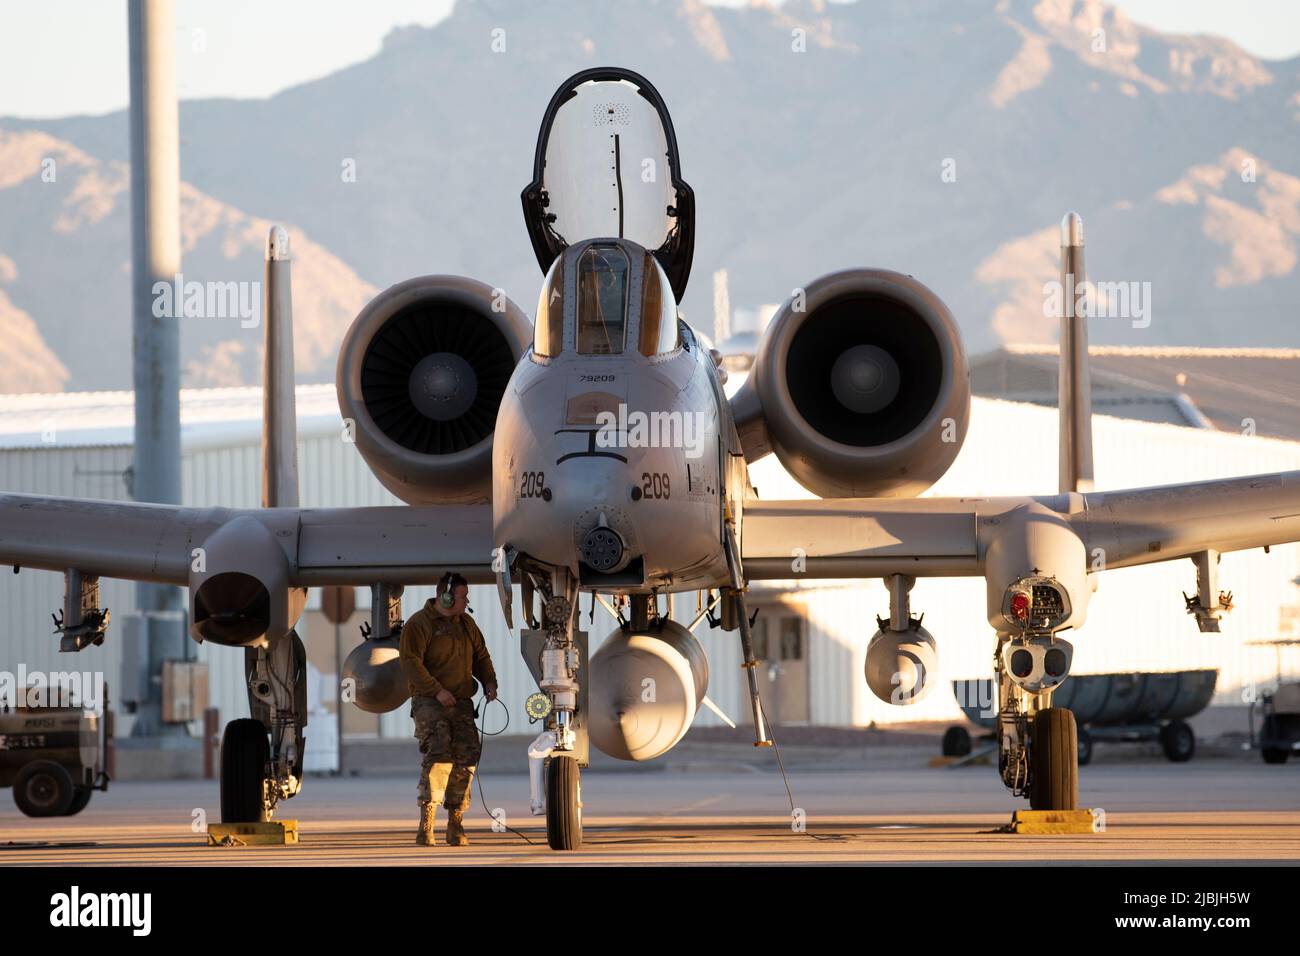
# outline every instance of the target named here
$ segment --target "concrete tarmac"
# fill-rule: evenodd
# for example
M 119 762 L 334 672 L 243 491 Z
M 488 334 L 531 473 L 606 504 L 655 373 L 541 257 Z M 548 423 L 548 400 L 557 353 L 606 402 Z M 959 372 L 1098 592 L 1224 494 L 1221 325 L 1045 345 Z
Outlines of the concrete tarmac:
M 576 852 L 558 853 L 546 847 L 544 820 L 528 815 L 527 777 L 519 774 L 484 774 L 482 781 L 488 806 L 504 810 L 505 820 L 532 841 L 532 846 L 512 832 L 493 832 L 476 787 L 468 822 L 472 846 L 424 848 L 413 845 L 416 813 L 414 780 L 403 777 L 308 777 L 301 795 L 282 805 L 276 817 L 298 819 L 302 843 L 287 847 L 207 847 L 205 822 L 220 820 L 215 781 L 117 782 L 74 818 L 28 819 L 0 791 L 0 865 L 70 866 L 83 865 L 523 865 L 974 863 L 1295 863 L 1300 860 L 1300 765 L 1275 767 L 1244 760 L 1207 760 L 1178 766 L 1159 760 L 1090 766 L 1081 770 L 1080 805 L 1106 810 L 1106 831 L 1101 834 L 1030 836 L 992 832 L 1028 802 L 1011 798 L 988 766 L 841 771 L 793 770 L 789 776 L 795 805 L 804 811 L 805 832 L 794 832 L 786 790 L 778 773 L 742 768 L 718 771 L 583 774 L 584 846 Z

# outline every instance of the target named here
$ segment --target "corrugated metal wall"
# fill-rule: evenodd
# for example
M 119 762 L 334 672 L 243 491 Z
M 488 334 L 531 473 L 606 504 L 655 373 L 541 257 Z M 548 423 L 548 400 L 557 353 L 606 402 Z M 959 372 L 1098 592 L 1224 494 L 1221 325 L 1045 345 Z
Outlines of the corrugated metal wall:
M 1292 546 L 1225 556 L 1220 567 L 1222 586 L 1234 592 L 1238 608 L 1226 618 L 1220 635 L 1201 635 L 1182 607 L 1181 592 L 1195 586 L 1189 561 L 1107 573 L 1092 600 L 1086 626 L 1073 636 L 1076 673 L 1134 669 L 1165 670 L 1212 666 L 1222 669 L 1217 703 L 1239 702 L 1242 686 L 1272 680 L 1279 661 L 1274 649 L 1249 646 L 1248 642 L 1296 633 L 1300 623 L 1300 550 Z M 808 605 L 809 717 L 814 723 L 845 724 L 955 718 L 959 713 L 946 684 L 950 679 L 991 674 L 992 634 L 985 621 L 983 585 L 978 579 L 919 580 L 911 600 L 940 644 L 938 688 L 910 708 L 891 707 L 873 698 L 861 678 L 866 642 L 889 603 L 882 583 L 807 582 L 755 589 L 755 599 L 777 600 L 786 589 Z M 1300 444 L 1099 417 L 1095 427 L 1098 487 L 1128 487 L 1300 468 Z M 1052 409 L 975 399 L 969 438 L 955 465 L 933 491 L 944 495 L 1039 493 L 1055 489 L 1056 415 Z M 62 579 L 49 572 L 0 573 L 0 670 L 103 670 L 113 683 L 119 668 L 119 646 L 114 637 L 75 658 L 58 654 L 48 615 L 62 604 Z M 8 491 L 117 499 L 127 498 L 121 475 L 131 460 L 126 447 L 53 448 L 0 451 L 0 487 Z M 301 502 L 307 507 L 397 504 L 365 468 L 355 449 L 331 427 L 304 428 L 300 441 Z M 259 450 L 256 442 L 186 450 L 183 471 L 183 499 L 190 505 L 256 506 L 258 500 Z M 523 728 L 521 702 L 534 688 L 517 650 L 518 638 L 506 633 L 493 587 L 471 588 L 471 605 L 490 646 L 515 730 Z M 696 630 L 712 663 L 710 695 L 737 723 L 747 721 L 737 635 L 702 626 Z M 333 631 L 317 613 L 306 614 L 301 629 L 315 663 L 311 748 L 333 741 L 332 717 L 318 699 L 333 686 Z M 211 699 L 225 720 L 247 714 L 241 651 L 201 646 L 198 656 L 210 663 Z M 810 497 L 770 457 L 753 467 L 754 481 L 764 498 Z M 407 737 L 412 727 L 405 708 L 369 722 L 357 711 L 347 718 L 349 733 Z M 105 581 L 102 601 L 117 617 L 134 607 L 131 583 Z M 599 606 L 590 629 L 593 651 L 614 625 Z M 410 589 L 403 599 L 407 616 L 433 594 L 428 587 Z M 675 618 L 688 623 L 693 616 L 694 595 L 678 595 Z M 357 626 L 366 613 L 361 609 L 342 635 L 346 650 L 358 643 Z M 1300 655 L 1294 647 L 1281 656 L 1283 667 L 1300 674 Z M 703 708 L 697 722 L 708 727 L 721 721 Z M 368 607 L 368 593 L 358 590 L 359 608 Z

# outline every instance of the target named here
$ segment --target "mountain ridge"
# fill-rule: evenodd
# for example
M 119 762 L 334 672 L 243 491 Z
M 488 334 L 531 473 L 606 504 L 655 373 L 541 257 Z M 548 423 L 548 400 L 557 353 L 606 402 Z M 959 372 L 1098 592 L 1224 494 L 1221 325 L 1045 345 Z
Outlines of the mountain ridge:
M 972 352 L 1006 341 L 1053 342 L 1056 323 L 1043 316 L 1043 284 L 1056 277 L 1056 224 L 1066 209 L 1077 209 L 1087 222 L 1090 278 L 1152 284 L 1151 326 L 1098 321 L 1090 331 L 1098 344 L 1299 346 L 1300 230 L 1300 59 L 1260 61 L 1223 38 L 1167 36 L 1135 23 L 1099 0 L 1017 0 L 829 5 L 812 0 L 729 9 L 683 0 L 633 5 L 542 1 L 525 5 L 463 1 L 436 27 L 403 27 L 387 35 L 377 56 L 261 100 L 188 100 L 181 104 L 182 176 L 196 192 L 253 222 L 288 221 L 334 260 L 316 279 L 295 270 L 295 295 L 348 269 L 353 276 L 307 311 L 329 312 L 299 356 L 301 381 L 331 375 L 323 337 L 340 329 L 361 294 L 421 273 L 462 272 L 503 288 L 530 313 L 540 278 L 523 226 L 517 193 L 530 178 L 537 125 L 551 92 L 568 75 L 591 65 L 624 64 L 655 82 L 673 114 L 685 177 L 697 194 L 697 257 L 682 313 L 699 328 L 712 328 L 712 270 L 728 269 L 733 306 L 753 309 L 832 269 L 869 264 L 915 274 L 949 302 Z M 38 326 L 46 350 L 70 370 L 66 387 L 123 387 L 131 370 L 82 360 L 67 332 L 113 305 L 113 322 L 129 340 L 129 283 L 86 268 L 87 295 L 65 281 L 46 291 L 0 277 L 0 309 L 19 310 Z M 0 252 L 21 276 L 39 273 L 41 258 L 73 256 L 71 243 L 57 241 L 58 212 L 0 181 Z M 0 121 L 8 135 L 42 132 L 110 167 L 127 156 L 125 113 L 96 117 Z M 185 328 L 182 335 L 189 384 L 254 375 L 257 344 Z M 206 253 L 194 266 L 219 279 L 259 279 L 256 262 Z M 4 230 L 18 209 L 42 208 L 44 231 Z

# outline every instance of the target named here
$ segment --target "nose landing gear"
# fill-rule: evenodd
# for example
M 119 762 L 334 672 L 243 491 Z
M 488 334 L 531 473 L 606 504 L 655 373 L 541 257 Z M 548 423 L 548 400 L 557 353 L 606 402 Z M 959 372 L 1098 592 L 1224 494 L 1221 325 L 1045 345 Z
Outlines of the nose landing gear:
M 549 569 L 549 575 L 523 569 L 532 587 L 525 588 L 525 619 L 533 623 L 532 593 L 534 589 L 542 595 L 543 627 L 526 629 L 521 632 L 522 654 L 542 693 L 549 698 L 550 708 L 540 707 L 545 728 L 529 747 L 532 790 L 531 806 L 534 813 L 546 812 L 548 845 L 555 850 L 578 850 L 582 842 L 581 768 L 588 766 L 589 746 L 586 725 L 586 690 L 580 679 L 580 669 L 586 660 L 587 634 L 576 629 L 578 582 L 566 568 Z M 545 776 L 544 801 L 540 792 L 543 767 Z

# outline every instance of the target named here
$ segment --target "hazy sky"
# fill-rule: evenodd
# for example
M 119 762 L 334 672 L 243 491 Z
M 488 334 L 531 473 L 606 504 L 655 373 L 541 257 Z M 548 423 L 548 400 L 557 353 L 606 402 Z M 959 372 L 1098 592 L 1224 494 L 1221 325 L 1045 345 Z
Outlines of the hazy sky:
M 382 37 L 396 25 L 437 23 L 450 10 L 453 0 L 384 0 L 377 2 L 325 4 L 312 0 L 177 0 L 178 85 L 181 98 L 262 97 L 370 57 L 379 50 Z M 0 6 L 0 115 L 43 117 L 81 113 L 103 113 L 127 106 L 126 0 L 26 0 Z M 1221 34 L 1253 54 L 1274 60 L 1300 55 L 1300 0 L 1117 0 L 1131 18 L 1167 32 Z

